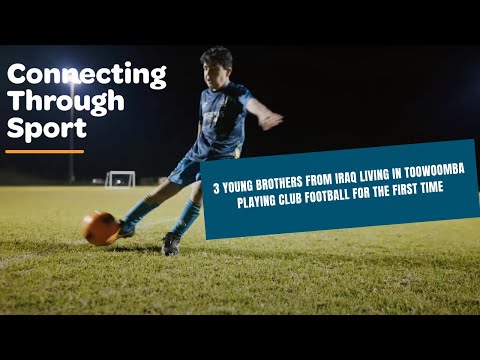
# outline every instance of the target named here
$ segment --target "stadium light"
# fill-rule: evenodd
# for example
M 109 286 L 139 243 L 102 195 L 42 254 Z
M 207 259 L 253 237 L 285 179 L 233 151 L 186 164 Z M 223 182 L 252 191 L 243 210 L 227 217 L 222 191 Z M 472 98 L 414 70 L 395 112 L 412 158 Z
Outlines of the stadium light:
M 73 151 L 70 153 L 69 164 L 69 183 L 72 184 L 75 182 L 74 167 L 74 156 Z M 72 100 L 74 104 L 74 91 L 75 83 L 79 83 L 78 79 L 77 79 L 71 74 L 69 74 L 68 80 L 70 84 L 70 95 L 72 99 Z M 74 149 L 74 135 L 72 130 L 70 133 L 70 150 L 75 150 Z M 70 120 L 73 125 L 74 121 L 74 107 L 72 104 L 72 107 L 70 111 Z

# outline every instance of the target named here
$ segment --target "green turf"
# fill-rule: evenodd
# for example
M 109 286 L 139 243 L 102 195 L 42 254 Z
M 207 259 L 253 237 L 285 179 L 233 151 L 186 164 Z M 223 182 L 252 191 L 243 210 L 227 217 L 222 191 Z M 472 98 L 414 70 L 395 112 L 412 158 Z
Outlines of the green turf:
M 181 255 L 167 258 L 160 253 L 161 238 L 174 222 L 188 197 L 188 188 L 144 219 L 135 237 L 120 240 L 110 247 L 96 248 L 85 242 L 79 233 L 82 217 L 97 208 L 121 216 L 152 188 L 141 187 L 131 190 L 110 191 L 91 187 L 0 187 L 0 313 L 5 314 L 480 314 L 480 218 L 434 222 L 209 241 L 205 240 L 203 215 L 182 239 Z

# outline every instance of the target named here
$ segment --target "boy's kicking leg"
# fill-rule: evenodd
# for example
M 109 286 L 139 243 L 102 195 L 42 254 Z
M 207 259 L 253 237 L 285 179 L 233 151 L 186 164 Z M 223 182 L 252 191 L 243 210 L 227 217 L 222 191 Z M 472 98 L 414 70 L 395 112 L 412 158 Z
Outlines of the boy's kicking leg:
M 135 232 L 135 227 L 139 221 L 143 219 L 146 215 L 156 208 L 166 200 L 178 193 L 184 186 L 166 180 L 143 199 L 133 206 L 126 215 L 124 219 L 120 221 L 120 230 L 112 236 L 116 239 L 121 238 L 127 238 L 133 236 Z
M 198 217 L 203 201 L 201 180 L 192 184 L 192 191 L 190 197 L 181 214 L 177 222 L 165 236 L 163 239 L 162 253 L 167 256 L 171 255 L 175 255 L 180 252 L 179 245 L 181 238 Z

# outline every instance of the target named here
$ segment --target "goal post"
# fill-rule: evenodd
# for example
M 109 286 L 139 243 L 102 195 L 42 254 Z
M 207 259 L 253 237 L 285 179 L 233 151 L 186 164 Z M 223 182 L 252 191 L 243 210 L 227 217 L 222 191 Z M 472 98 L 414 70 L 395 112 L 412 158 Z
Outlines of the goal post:
M 127 189 L 134 188 L 136 183 L 135 178 L 135 171 L 110 171 L 106 173 L 105 186 L 106 189 Z

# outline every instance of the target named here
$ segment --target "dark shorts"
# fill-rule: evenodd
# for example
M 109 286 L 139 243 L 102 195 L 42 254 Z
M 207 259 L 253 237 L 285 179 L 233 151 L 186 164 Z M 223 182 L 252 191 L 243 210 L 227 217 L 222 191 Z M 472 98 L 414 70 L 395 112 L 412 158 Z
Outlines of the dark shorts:
M 192 160 L 186 155 L 178 164 L 168 177 L 169 181 L 183 186 L 187 186 L 197 181 L 201 180 L 200 167 L 201 162 Z M 234 157 L 225 157 L 221 159 L 234 159 Z

